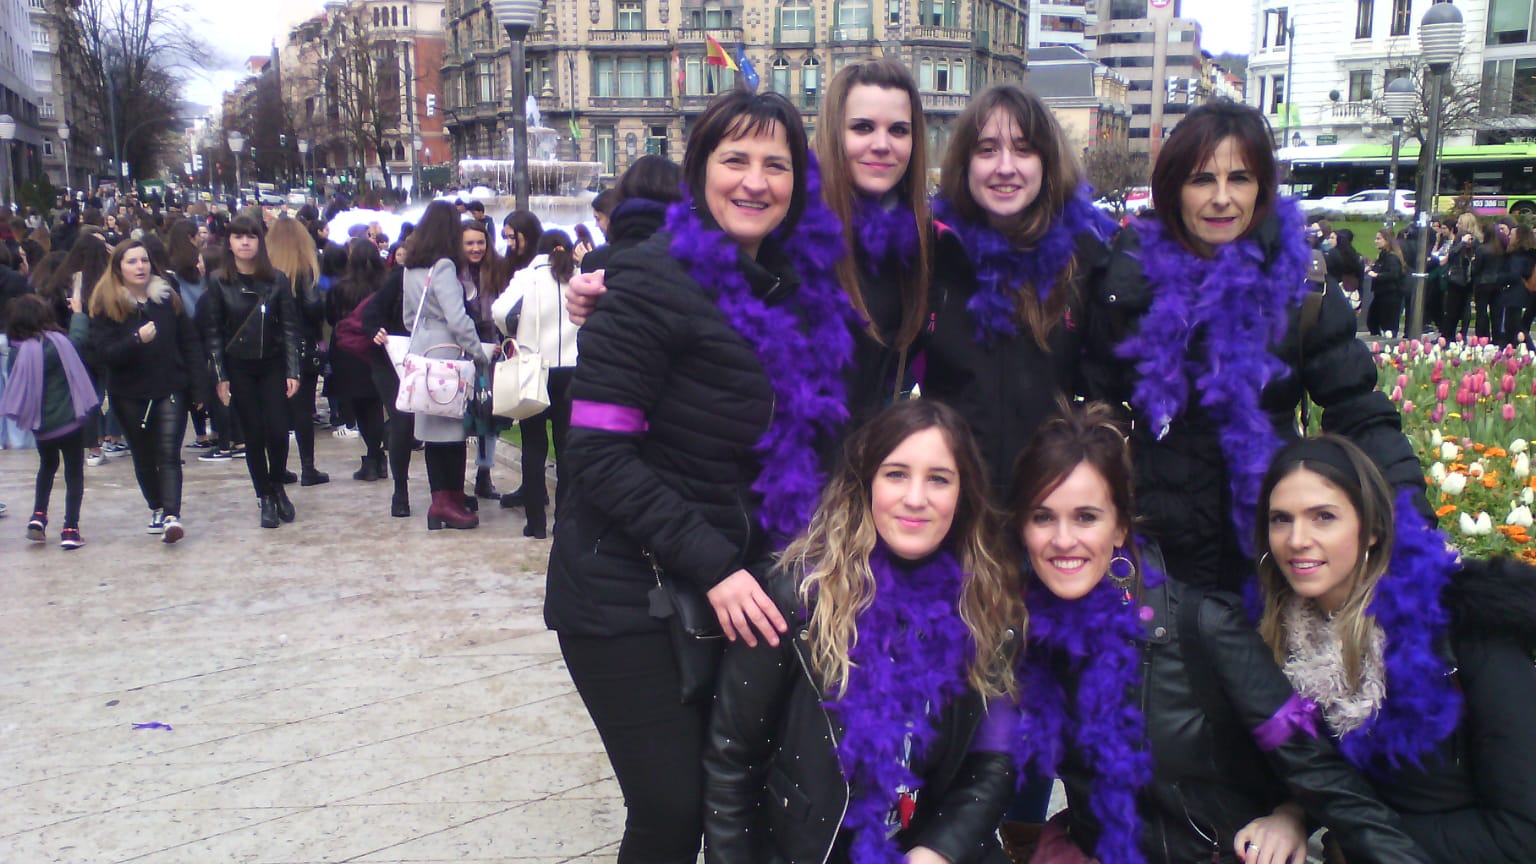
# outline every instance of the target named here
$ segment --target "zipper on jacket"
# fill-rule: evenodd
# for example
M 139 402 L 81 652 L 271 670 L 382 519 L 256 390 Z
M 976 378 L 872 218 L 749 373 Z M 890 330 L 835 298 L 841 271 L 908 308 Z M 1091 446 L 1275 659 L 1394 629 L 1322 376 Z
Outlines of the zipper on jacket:
M 265 353 L 265 321 L 267 310 L 267 304 L 264 302 L 260 304 L 259 311 L 260 316 L 258 350 L 258 357 Z
M 824 707 L 818 706 L 827 725 L 829 741 L 831 745 L 834 759 L 838 766 L 840 775 L 844 777 L 844 797 L 842 810 L 837 819 L 831 842 L 821 859 L 821 864 L 826 864 L 836 847 L 837 839 L 851 800 L 851 787 L 846 779 L 847 775 L 838 752 L 838 743 L 836 730 L 829 713 Z M 812 692 L 820 696 L 821 691 L 800 649 L 796 648 L 794 652 L 804 675 L 812 688 Z M 807 631 L 801 630 L 802 635 Z

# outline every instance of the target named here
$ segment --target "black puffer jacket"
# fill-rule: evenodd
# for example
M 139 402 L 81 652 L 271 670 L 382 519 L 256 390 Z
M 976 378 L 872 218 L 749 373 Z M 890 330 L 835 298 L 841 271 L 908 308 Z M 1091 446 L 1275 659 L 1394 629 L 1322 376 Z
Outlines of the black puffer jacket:
M 990 471 L 995 498 L 1000 500 L 1009 487 L 1014 462 L 1040 424 L 1058 413 L 1058 400 L 1070 396 L 1079 386 L 1079 356 L 1083 349 L 1086 286 L 1091 273 L 1102 265 L 1106 252 L 1102 244 L 1087 234 L 1078 236 L 1072 292 L 1062 323 L 1050 332 L 1047 351 L 1025 332 L 990 347 L 977 342 L 975 321 L 967 306 L 977 285 L 969 259 L 956 234 L 945 231 L 938 237 L 933 332 L 927 342 L 921 394 L 948 403 L 965 417 L 976 436 Z
M 791 628 L 776 649 L 763 641 L 755 649 L 738 642 L 727 648 L 705 754 L 705 817 L 706 861 L 710 864 L 814 864 L 848 861 L 849 838 L 840 831 L 850 792 L 837 758 L 835 740 L 843 731 L 822 705 L 826 696 L 816 682 L 808 650 L 806 618 L 796 593 L 797 577 L 779 567 L 764 584 Z M 986 714 L 982 698 L 970 691 L 942 711 L 936 747 L 911 767 L 924 781 L 910 825 L 896 836 L 901 848 L 928 847 L 955 864 L 1006 864 L 995 830 L 1012 796 L 1016 774 L 1009 754 L 971 748 Z M 1011 729 L 1015 718 L 1010 705 L 1006 718 Z
M 275 270 L 272 280 L 260 280 L 244 274 L 229 282 L 218 276 L 210 275 L 207 291 L 207 315 L 203 321 L 205 346 L 213 361 L 215 374 L 220 382 L 228 380 L 226 361 L 232 359 L 245 361 L 278 360 L 285 364 L 287 378 L 300 378 L 301 316 L 285 274 Z
M 1138 510 L 1147 531 L 1160 543 L 1172 574 L 1186 582 L 1240 591 L 1253 573 L 1253 562 L 1241 551 L 1231 517 L 1233 502 L 1218 428 L 1193 396 L 1181 417 L 1176 418 L 1160 441 L 1150 420 L 1136 413 L 1131 434 Z M 1322 430 L 1345 435 L 1370 455 L 1395 488 L 1419 491 L 1421 506 L 1428 512 L 1420 463 L 1401 430 L 1401 418 L 1391 401 L 1377 387 L 1378 373 L 1367 347 L 1356 338 L 1356 314 L 1336 288 L 1325 292 L 1318 319 L 1300 344 L 1300 306 L 1292 310 L 1286 338 L 1269 347 L 1294 373 L 1270 384 L 1259 398 L 1282 442 L 1295 438 L 1294 419 L 1304 388 L 1320 411 Z M 1115 347 L 1134 330 L 1152 303 L 1152 292 L 1140 264 L 1140 240 L 1133 226 L 1120 232 L 1106 270 L 1091 293 L 1084 367 L 1088 396 L 1117 406 L 1129 402 L 1138 376 L 1133 364 L 1115 357 Z M 1260 231 L 1260 243 L 1275 250 L 1277 225 L 1274 219 Z
M 638 412 L 646 426 L 638 434 L 585 427 L 573 421 L 563 454 L 571 486 L 557 522 L 548 574 L 545 619 L 550 629 L 576 636 L 611 636 L 662 630 L 665 624 L 647 613 L 647 592 L 656 582 L 643 551 L 650 551 L 662 568 L 707 590 L 740 568 L 765 576 L 766 543 L 756 518 L 758 498 L 751 488 L 763 467 L 754 447 L 770 425 L 776 397 L 753 349 L 725 319 L 713 299 L 670 254 L 671 235 L 664 231 L 611 259 L 605 278 L 607 289 L 578 336 L 580 360 L 570 391 L 579 413 L 583 401 Z M 737 265 L 754 291 L 769 303 L 782 303 L 798 289 L 798 278 L 774 244 L 765 243 L 756 262 L 742 254 Z
M 1141 642 L 1142 684 L 1138 695 L 1154 763 L 1154 779 L 1138 795 L 1141 847 L 1149 862 L 1237 862 L 1232 842 L 1237 831 L 1288 799 L 1299 803 L 1311 817 L 1335 830 L 1352 864 L 1430 862 L 1405 834 L 1396 815 L 1382 803 L 1327 739 L 1298 733 L 1265 754 L 1250 733 L 1271 718 L 1295 695 L 1264 642 L 1247 622 L 1235 595 L 1203 592 L 1197 612 L 1198 644 L 1180 630 L 1181 604 L 1188 589 L 1172 580 L 1145 591 L 1138 602 L 1154 610 Z M 1069 745 L 1060 772 L 1067 791 L 1071 838 L 1080 848 L 1092 852 L 1101 829 L 1089 806 L 1092 777 L 1079 752 Z M 1203 698 L 1193 676 L 1202 674 L 1221 704 Z M 1067 681 L 1068 705 L 1074 701 L 1075 682 Z M 1207 659 L 1198 669 L 1192 666 L 1201 655 Z

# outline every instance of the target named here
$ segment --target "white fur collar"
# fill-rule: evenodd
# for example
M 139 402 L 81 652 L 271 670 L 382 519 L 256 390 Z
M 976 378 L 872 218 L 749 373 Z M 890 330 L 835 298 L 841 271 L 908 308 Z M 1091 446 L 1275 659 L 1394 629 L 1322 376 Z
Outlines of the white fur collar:
M 147 288 L 147 301 L 165 304 L 170 303 L 173 289 L 166 280 L 159 276 L 152 275 Z M 128 297 L 135 302 L 139 302 L 128 292 Z M 122 289 L 127 293 L 126 288 Z
M 1379 627 L 1373 624 L 1371 643 L 1363 658 L 1360 688 L 1351 691 L 1346 678 L 1340 642 L 1334 627 L 1313 602 L 1294 595 L 1287 599 L 1281 614 L 1289 654 L 1282 669 L 1298 694 L 1318 704 L 1329 727 L 1335 735 L 1342 736 L 1362 726 L 1375 714 L 1386 698 L 1386 685 L 1382 659 L 1386 637 Z

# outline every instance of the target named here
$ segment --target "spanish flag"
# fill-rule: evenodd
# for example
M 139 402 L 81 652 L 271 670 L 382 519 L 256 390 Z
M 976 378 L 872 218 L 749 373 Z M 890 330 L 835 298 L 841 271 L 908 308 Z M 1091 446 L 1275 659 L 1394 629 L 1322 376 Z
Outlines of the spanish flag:
M 739 71 L 737 64 L 719 43 L 711 36 L 706 35 L 707 47 L 705 62 L 709 65 L 727 68 L 733 71 Z

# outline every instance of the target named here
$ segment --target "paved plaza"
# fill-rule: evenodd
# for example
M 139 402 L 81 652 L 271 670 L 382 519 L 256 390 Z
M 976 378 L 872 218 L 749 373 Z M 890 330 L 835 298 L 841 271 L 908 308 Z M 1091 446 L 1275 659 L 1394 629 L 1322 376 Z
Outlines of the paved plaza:
M 261 530 L 243 462 L 201 463 L 187 450 L 183 542 L 169 547 L 143 532 L 147 516 L 126 456 L 87 470 L 82 549 L 66 553 L 57 545 L 64 490 L 58 477 L 47 546 L 25 542 L 37 456 L 31 451 L 0 451 L 0 498 L 11 510 L 0 527 L 0 864 L 266 864 L 451 862 L 613 862 L 624 813 L 609 765 L 540 614 L 549 542 L 524 539 L 522 511 L 486 506 L 479 530 L 427 532 L 425 466 L 413 460 L 413 518 L 388 517 L 390 484 L 352 481 L 362 444 L 321 434 L 319 463 L 333 478 L 326 486 L 291 489 L 299 520 L 276 530 Z M 505 453 L 495 479 L 503 490 L 516 486 L 516 453 Z

